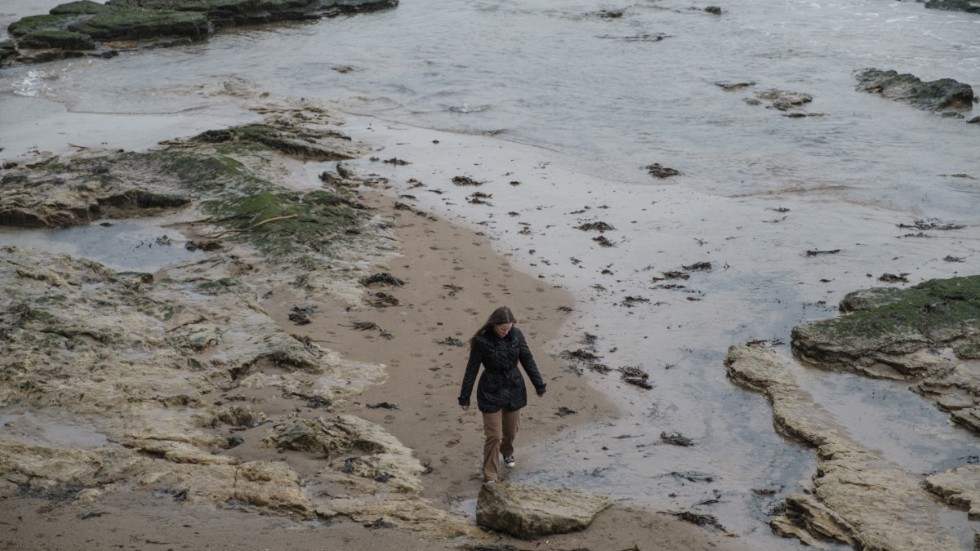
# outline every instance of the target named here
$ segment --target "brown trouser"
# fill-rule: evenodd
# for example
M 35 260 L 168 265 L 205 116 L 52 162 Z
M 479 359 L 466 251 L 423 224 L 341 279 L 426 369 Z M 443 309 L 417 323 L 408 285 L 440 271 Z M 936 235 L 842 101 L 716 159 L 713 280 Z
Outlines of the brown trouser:
M 501 454 L 506 457 L 514 453 L 514 440 L 518 431 L 520 418 L 520 410 L 508 411 L 502 409 L 492 413 L 483 413 L 484 430 L 485 436 L 483 473 L 484 481 L 497 480 Z

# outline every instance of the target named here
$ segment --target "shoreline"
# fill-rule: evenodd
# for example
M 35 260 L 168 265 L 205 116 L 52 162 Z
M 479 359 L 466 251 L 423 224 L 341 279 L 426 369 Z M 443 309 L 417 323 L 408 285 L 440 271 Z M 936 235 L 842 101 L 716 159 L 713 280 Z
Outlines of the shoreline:
M 438 343 L 451 337 L 464 342 L 496 304 L 510 304 L 518 314 L 550 388 L 542 401 L 531 399 L 517 444 L 554 440 L 561 431 L 616 416 L 616 407 L 584 379 L 564 373 L 548 349 L 569 318 L 564 310 L 574 307 L 572 294 L 513 268 L 505 257 L 492 250 L 489 239 L 443 220 L 395 208 L 390 194 L 370 193 L 370 201 L 383 216 L 395 220 L 402 254 L 379 267 L 405 278 L 407 285 L 395 292 L 403 303 L 386 309 L 355 308 L 337 301 L 323 304 L 302 331 L 287 320 L 292 305 L 289 294 L 278 288 L 265 303 L 265 310 L 286 332 L 324 342 L 347 360 L 384 363 L 388 371 L 386 382 L 368 387 L 363 393 L 337 401 L 335 412 L 352 413 L 381 425 L 411 448 L 418 459 L 432 467 L 431 474 L 423 475 L 424 496 L 455 516 L 467 516 L 467 498 L 479 490 L 478 465 L 482 437 L 478 414 L 461 415 L 455 402 L 466 348 Z M 371 551 L 465 545 L 466 538 L 448 541 L 402 529 L 378 530 L 351 520 L 305 521 L 263 512 L 255 507 L 226 504 L 212 508 L 180 503 L 168 497 L 119 487 L 94 500 L 50 501 L 26 497 L 5 499 L 3 523 L 8 527 L 0 547 L 70 550 L 137 542 L 178 546 L 240 549 L 258 545 L 295 545 L 313 549 L 328 537 L 331 545 L 342 538 L 346 549 Z M 533 546 L 538 549 L 634 547 L 640 542 L 683 543 L 687 549 L 740 549 L 736 540 L 652 511 L 615 505 L 585 531 L 527 543 L 491 533 L 486 536 L 502 545 Z M 295 399 L 264 392 L 262 411 L 284 414 L 296 405 Z M 390 339 L 345 327 L 360 319 L 373 321 L 395 335 Z M 277 462 L 276 450 L 257 451 L 252 444 L 229 453 L 233 456 L 255 454 L 248 458 Z M 558 408 L 573 406 L 577 413 L 571 419 L 556 415 Z M 396 401 L 399 409 L 369 408 L 367 404 Z M 309 458 L 300 460 L 307 470 L 318 468 Z
M 323 302 L 320 310 L 312 316 L 315 325 L 306 329 L 315 333 L 323 330 L 323 340 L 327 342 L 328 347 L 345 346 L 353 351 L 366 349 L 390 370 L 401 378 L 389 376 L 385 383 L 370 387 L 364 394 L 338 403 L 338 411 L 353 412 L 375 421 L 380 425 L 396 434 L 403 442 L 413 448 L 420 459 L 434 467 L 433 473 L 421 477 L 425 487 L 423 496 L 438 503 L 440 509 L 451 511 L 454 515 L 465 517 L 474 505 L 466 495 L 475 495 L 475 491 L 478 487 L 478 480 L 472 477 L 476 472 L 476 463 L 479 453 L 479 418 L 472 414 L 469 419 L 461 417 L 455 404 L 455 393 L 458 388 L 458 379 L 454 381 L 452 376 L 461 374 L 461 362 L 465 362 L 464 350 L 438 343 L 449 336 L 463 341 L 483 320 L 489 310 L 494 305 L 489 303 L 497 297 L 511 297 L 504 292 L 516 293 L 516 288 L 521 287 L 521 292 L 534 306 L 534 310 L 525 309 L 523 304 L 516 306 L 512 304 L 526 329 L 534 329 L 532 346 L 539 363 L 549 362 L 555 370 L 551 375 L 565 374 L 558 366 L 559 362 L 553 356 L 552 352 L 556 343 L 561 342 L 566 344 L 574 341 L 583 330 L 588 331 L 594 321 L 596 327 L 602 323 L 604 336 L 611 340 L 613 347 L 625 347 L 620 340 L 623 335 L 610 334 L 609 328 L 621 327 L 626 324 L 637 323 L 637 319 L 643 319 L 644 312 L 639 310 L 626 310 L 612 309 L 603 305 L 586 303 L 596 300 L 595 295 L 588 294 L 577 303 L 565 302 L 569 291 L 558 290 L 547 274 L 562 273 L 561 278 L 565 277 L 563 271 L 569 274 L 568 279 L 554 279 L 564 287 L 577 289 L 584 287 L 572 281 L 576 276 L 570 265 L 565 265 L 564 259 L 577 247 L 581 247 L 581 242 L 586 242 L 590 236 L 580 236 L 575 232 L 566 232 L 565 237 L 573 233 L 575 241 L 566 239 L 562 246 L 537 254 L 514 244 L 523 238 L 503 235 L 515 230 L 507 225 L 512 224 L 514 228 L 530 227 L 537 237 L 528 240 L 540 239 L 540 248 L 545 249 L 551 244 L 561 240 L 561 233 L 558 229 L 551 232 L 559 235 L 547 235 L 550 226 L 543 228 L 537 223 L 525 223 L 526 218 L 494 216 L 494 214 L 506 211 L 506 207 L 500 206 L 491 210 L 485 210 L 482 206 L 463 207 L 467 210 L 457 209 L 453 206 L 453 199 L 459 204 L 462 200 L 461 189 L 453 193 L 440 194 L 438 200 L 445 201 L 447 208 L 436 208 L 429 202 L 429 208 L 433 208 L 433 212 L 453 212 L 447 219 L 431 220 L 427 214 L 423 216 L 411 210 L 398 209 L 393 206 L 396 201 L 411 202 L 394 190 L 408 191 L 403 184 L 397 185 L 393 184 L 382 192 L 366 190 L 373 204 L 379 207 L 384 216 L 397 221 L 395 231 L 399 233 L 399 241 L 403 243 L 402 255 L 376 266 L 377 271 L 389 271 L 398 277 L 404 277 L 409 284 L 404 288 L 396 289 L 392 294 L 396 295 L 404 302 L 401 306 L 389 308 L 377 312 L 369 308 L 357 309 L 350 312 L 346 310 L 347 305 L 341 302 Z M 547 472 L 551 466 L 543 467 L 541 457 L 548 457 L 550 451 L 548 443 L 561 443 L 565 451 L 577 447 L 582 440 L 576 437 L 561 441 L 571 433 L 592 431 L 601 435 L 605 438 L 615 438 L 605 425 L 593 426 L 589 424 L 602 419 L 611 419 L 604 414 L 614 415 L 612 407 L 604 413 L 600 410 L 588 410 L 590 415 L 595 414 L 595 418 L 576 415 L 571 417 L 557 418 L 553 411 L 566 404 L 548 401 L 557 397 L 554 386 L 543 404 L 532 397 L 527 411 L 528 419 L 519 438 L 518 449 L 527 448 L 529 461 L 523 461 L 520 468 L 514 472 L 514 476 L 520 476 L 524 471 L 537 483 L 543 479 L 552 484 L 560 484 L 563 473 L 573 474 L 566 465 L 575 464 L 576 468 L 583 467 L 586 474 L 575 473 L 578 478 L 570 478 L 575 486 L 583 481 L 597 485 L 586 488 L 594 491 L 600 486 L 608 483 L 614 495 L 618 495 L 616 486 L 634 484 L 638 476 L 646 476 L 646 473 L 625 473 L 625 477 L 618 474 L 607 478 L 595 476 L 590 480 L 587 473 L 596 465 L 581 461 L 576 457 L 569 457 L 553 474 Z M 561 538 L 548 539 L 548 545 L 554 545 L 553 549 L 566 549 L 573 546 L 592 545 L 606 546 L 609 542 L 623 542 L 623 550 L 633 544 L 625 541 L 639 532 L 646 539 L 650 533 L 663 533 L 667 538 L 679 533 L 687 534 L 684 540 L 686 545 L 688 541 L 704 541 L 706 545 L 715 545 L 714 542 L 721 541 L 726 545 L 737 546 L 744 542 L 737 539 L 730 538 L 719 533 L 713 533 L 692 525 L 687 525 L 671 517 L 662 516 L 658 511 L 667 510 L 669 507 L 651 507 L 624 505 L 607 511 L 600 515 L 593 527 L 585 532 Z M 482 149 L 472 156 L 461 155 L 459 159 L 455 159 L 444 150 L 428 159 L 426 164 L 420 163 L 418 168 L 428 174 L 436 174 L 445 184 L 453 174 L 466 174 L 478 178 L 487 176 L 487 169 L 470 167 L 466 164 L 472 161 L 472 167 L 479 167 L 483 163 L 494 168 L 497 173 L 512 167 L 492 163 L 495 157 Z M 654 471 L 677 469 L 678 464 L 686 468 L 697 469 L 697 463 L 687 463 L 688 458 L 700 459 L 696 456 L 682 455 L 683 451 L 676 451 L 665 445 L 657 450 L 657 455 L 652 452 L 635 461 L 646 461 L 644 467 Z M 400 530 L 389 530 L 379 531 L 370 531 L 372 538 L 365 548 L 374 551 L 380 549 L 388 549 L 383 545 L 389 545 L 395 550 L 400 545 L 404 546 L 404 540 L 417 541 L 423 536 Z M 483 291 L 490 294 L 478 293 L 474 300 L 465 305 L 456 305 L 463 300 L 458 295 L 453 297 L 448 296 L 449 290 L 443 287 L 446 282 L 438 278 L 440 274 L 451 274 L 455 277 L 465 277 L 464 285 L 459 285 L 464 291 L 471 290 L 477 285 L 483 285 L 490 290 Z M 588 393 L 582 387 L 587 379 L 592 380 L 598 387 L 615 392 L 618 387 L 624 386 L 613 380 L 615 377 L 570 377 L 566 396 L 579 398 L 578 392 Z M 37 514 L 47 515 L 51 519 L 63 513 L 68 516 L 72 514 L 89 514 L 93 512 L 91 508 L 71 510 L 67 508 L 45 506 L 27 500 L 24 518 L 36 518 Z M 755 491 L 758 487 L 765 492 L 777 487 L 779 481 L 772 481 L 771 485 L 759 486 L 756 480 L 742 479 L 724 487 L 716 485 L 708 486 L 688 485 L 689 488 L 698 488 L 690 493 L 702 491 L 706 493 L 720 487 L 724 492 L 731 492 L 733 487 L 740 487 L 742 491 Z M 862 236 L 873 244 L 887 244 L 885 239 L 890 239 L 890 221 L 884 216 L 877 216 Z M 325 163 L 311 163 L 299 164 L 291 161 L 289 169 L 283 173 L 288 180 L 317 181 L 314 173 L 323 167 Z M 765 543 L 775 542 L 790 547 L 799 545 L 793 540 L 780 540 L 769 534 L 756 538 L 751 534 L 759 535 L 758 530 L 769 530 L 763 523 L 754 523 L 747 526 L 743 523 L 734 527 L 733 532 L 744 535 L 753 540 L 761 539 Z M 414 410 L 402 400 L 397 400 L 399 407 L 398 411 L 384 408 L 368 408 L 368 404 L 394 401 L 390 389 L 411 389 L 413 397 L 418 400 L 420 405 Z M 144 514 L 155 514 L 154 511 L 161 511 L 160 507 L 150 508 L 145 512 L 125 511 L 133 504 L 127 505 L 123 504 L 116 509 L 106 509 L 114 511 L 103 516 L 113 516 L 117 524 L 133 524 L 135 530 L 146 529 L 138 524 L 147 520 L 133 521 L 128 515 L 139 517 Z M 288 310 L 291 305 L 288 295 L 278 290 L 272 295 L 282 300 L 274 317 L 281 327 L 288 332 L 301 335 L 300 328 L 291 324 L 288 320 Z M 669 339 L 686 339 L 697 333 L 687 329 L 679 333 L 672 333 L 665 331 L 659 335 L 654 330 L 651 334 L 651 341 L 648 347 L 657 347 L 663 350 L 670 350 L 681 345 L 680 341 L 669 346 L 664 343 Z M 567 175 L 559 171 L 545 171 L 529 176 L 530 170 L 526 168 L 522 170 L 518 168 L 514 170 L 525 183 L 521 185 L 535 185 L 528 180 L 539 180 L 538 184 L 544 185 L 549 178 L 555 180 Z M 391 331 L 397 339 L 388 340 L 381 338 L 377 332 L 372 333 L 356 331 L 348 327 L 352 321 L 376 321 L 381 328 Z M 654 417 L 650 430 L 654 436 L 663 429 L 681 429 L 685 435 L 701 436 L 698 431 L 697 423 L 690 425 L 665 425 L 662 418 Z M 219 518 L 215 522 L 215 534 L 223 530 L 229 534 L 235 534 L 234 523 L 241 523 L 242 519 L 232 510 L 226 519 L 222 511 L 214 515 Z M 854 287 L 842 278 L 841 281 L 821 287 L 813 285 L 801 289 L 810 291 L 814 298 L 826 298 L 832 291 Z M 807 206 L 805 199 L 795 200 L 777 196 L 774 200 L 790 205 L 795 217 L 802 217 L 806 220 L 812 220 L 819 217 L 801 208 Z M 852 255 L 845 254 L 838 262 L 831 262 L 830 258 L 816 265 L 821 275 L 825 273 L 840 275 L 842 267 L 847 267 Z M 362 524 L 352 521 L 341 520 L 326 523 L 314 521 L 314 527 L 337 528 L 355 533 L 362 532 Z M 649 477 L 649 493 L 651 499 L 666 500 L 670 481 L 664 483 Z M 632 393 L 624 399 L 625 407 L 637 411 L 634 402 L 641 405 L 643 400 L 660 400 L 664 393 L 660 392 L 656 397 L 652 392 L 648 394 L 640 393 Z M 408 131 L 393 139 L 397 142 L 405 142 L 407 137 L 410 143 L 414 137 L 419 151 L 424 151 L 430 147 L 426 140 L 418 141 L 419 135 L 428 136 L 429 132 Z M 685 257 L 682 247 L 664 245 L 668 250 L 663 256 L 674 262 L 682 261 L 686 263 L 698 259 Z M 265 528 L 269 530 L 283 529 L 288 531 L 308 528 L 307 523 L 297 523 L 293 520 L 281 518 L 275 526 Z M 415 429 L 419 423 L 409 414 L 424 411 L 416 416 L 427 422 L 436 421 L 437 426 L 416 434 Z M 461 250 L 472 255 L 471 260 L 467 265 L 480 267 L 479 269 L 474 267 L 470 273 L 455 262 Z M 685 314 L 681 314 L 681 309 L 668 313 L 674 315 L 674 320 L 692 321 L 694 312 L 690 309 L 699 307 L 696 303 L 688 306 Z M 399 354 L 397 366 L 385 358 L 396 357 L 389 349 L 394 349 L 398 343 L 408 345 L 415 351 L 403 354 L 396 350 Z M 297 545 L 315 545 L 314 540 L 323 534 L 308 533 L 297 536 Z M 663 228 L 665 232 L 681 234 L 684 226 L 671 227 L 671 221 L 658 222 L 657 230 Z M 668 371 L 658 372 L 657 384 L 666 386 L 676 371 Z M 496 191 L 499 195 L 492 200 L 504 199 L 500 184 L 507 182 L 498 180 L 496 184 L 482 188 L 488 192 Z M 524 269 L 537 268 L 538 273 L 537 278 L 520 270 L 515 270 L 511 263 L 521 260 L 521 265 Z M 940 271 L 936 266 L 937 260 L 923 266 L 917 266 L 922 270 L 918 275 L 923 276 L 930 272 Z M 379 167 L 384 165 L 376 164 L 368 164 L 364 157 L 356 162 L 358 168 L 356 172 L 368 171 L 365 167 Z M 493 228 L 485 235 L 481 235 L 482 231 L 463 229 L 467 227 L 481 227 L 484 223 Z M 597 255 L 588 257 L 586 266 L 601 264 L 603 259 Z M 295 402 L 282 401 L 277 404 L 284 412 L 295 406 Z M 383 153 L 386 159 L 391 151 L 385 152 L 383 147 L 364 139 L 364 144 L 377 146 L 376 152 Z M 437 427 L 449 427 L 454 432 L 450 438 L 443 438 L 443 433 L 439 431 Z M 732 510 L 723 510 L 724 503 L 715 507 L 701 509 L 709 511 L 718 511 L 721 515 Z M 537 204 L 550 209 L 547 193 L 544 199 L 536 196 Z M 614 216 L 615 207 L 612 211 L 592 211 L 589 215 Z M 393 169 L 398 171 L 399 176 L 412 176 L 418 172 L 414 170 Z M 278 454 L 273 450 L 265 450 L 264 459 L 275 460 Z M 771 426 L 769 419 L 770 409 L 763 407 L 765 418 L 763 426 L 767 427 Z M 678 504 L 676 508 L 682 508 L 693 501 L 686 499 L 678 499 L 673 502 Z M 501 542 L 512 542 L 518 546 L 529 544 L 491 535 Z M 889 265 L 877 257 L 873 263 L 877 270 Z M 915 252 L 926 245 L 904 244 L 910 252 Z M 521 213 L 533 211 L 536 205 L 526 204 L 521 206 Z M 559 305 L 573 308 L 574 314 L 570 315 L 566 312 L 556 310 Z M 462 544 L 459 540 L 437 542 L 442 545 L 457 546 Z M 518 152 L 501 147 L 505 155 L 520 156 Z M 566 298 L 551 298 L 548 306 L 541 306 L 536 303 L 555 296 Z M 616 213 L 618 219 L 609 218 L 618 224 L 625 219 L 622 213 Z M 561 438 L 554 437 L 538 439 L 539 435 L 554 435 L 564 432 Z M 726 302 L 709 302 L 710 308 L 718 308 L 720 304 L 731 304 Z M 590 197 L 581 200 L 590 204 L 599 204 L 596 199 Z M 89 528 L 82 523 L 76 523 L 81 534 Z M 179 506 L 176 510 L 168 510 L 167 515 L 181 515 Z M 850 277 L 851 280 L 865 277 L 861 271 Z M 632 443 L 620 441 L 623 448 L 634 448 Z M 583 318 L 584 312 L 592 312 L 595 319 Z M 717 410 L 709 410 L 698 412 L 706 417 Z M 747 460 L 733 453 L 733 459 L 737 462 Z M 452 137 L 440 135 L 446 146 Z M 433 160 L 442 161 L 443 165 L 428 166 Z M 957 244 L 960 250 L 967 250 L 970 244 Z M 385 121 L 372 118 L 378 126 L 386 125 Z M 250 542 L 253 534 L 249 533 L 240 536 Z M 481 277 L 483 272 L 491 271 L 497 275 L 491 276 Z M 558 220 L 557 213 L 552 213 L 549 220 L 553 222 Z M 422 259 L 418 260 L 411 256 L 410 248 Z M 783 260 L 792 267 L 794 262 L 803 263 L 803 261 Z M 480 142 L 493 150 L 493 142 Z M 881 233 L 883 219 L 885 222 L 887 234 Z M 650 444 L 642 442 L 636 445 L 637 449 Z M 640 418 L 627 419 L 628 422 L 644 421 Z M 799 455 L 808 457 L 810 452 L 804 450 Z M 424 350 L 435 351 L 433 355 L 425 355 Z M 706 318 L 706 321 L 719 321 L 717 317 Z M 750 396 L 748 400 L 754 404 L 758 399 Z M 589 281 L 589 276 L 580 277 L 579 284 L 582 280 Z M 457 432 L 460 440 L 447 447 L 450 442 L 457 439 Z M 613 234 L 615 238 L 627 237 L 623 234 Z M 417 193 L 421 197 L 426 190 L 420 189 Z M 415 290 L 416 284 L 420 284 L 424 289 Z M 774 435 L 772 439 L 782 441 L 780 436 Z M 815 378 L 812 372 L 808 372 L 806 377 Z M 457 320 L 455 324 L 448 323 L 450 318 Z M 411 161 L 419 158 L 405 155 Z M 434 239 L 440 239 L 439 244 L 433 245 Z M 452 282 L 457 280 L 447 277 L 446 281 Z M 431 547 L 432 541 L 421 547 Z M 454 310 L 451 314 L 447 313 L 450 306 Z M 442 266 L 437 268 L 425 268 L 434 265 Z M 140 537 L 140 533 L 134 533 L 132 537 Z M 306 299 L 302 299 L 302 303 L 297 305 L 307 304 Z M 70 522 L 66 517 L 61 517 L 64 522 Z M 527 312 L 534 312 L 534 316 L 528 316 Z M 437 178 L 432 177 L 432 183 L 436 182 Z M 541 476 L 543 471 L 550 476 Z M 619 292 L 630 292 L 628 288 Z M 701 453 L 696 447 L 694 453 Z M 554 261 L 550 265 L 545 260 Z M 455 168 L 446 168 L 455 164 Z M 719 295 L 715 295 L 710 298 L 715 299 Z M 346 130 L 343 125 L 339 130 Z M 430 180 L 423 175 L 423 180 Z M 438 184 L 431 189 L 438 189 Z M 564 191 L 557 188 L 557 193 Z M 757 210 L 760 203 L 755 203 Z M 483 217 L 483 222 L 476 221 Z M 466 220 L 465 225 L 459 220 Z M 772 306 L 762 305 L 768 309 Z M 658 339 L 657 345 L 652 341 Z M 765 202 L 761 204 L 777 204 Z M 446 407 L 442 410 L 438 410 L 442 406 Z M 402 153 L 396 153 L 400 158 Z M 466 193 L 472 190 L 466 188 Z M 616 427 L 622 429 L 622 424 Z M 608 457 L 614 457 L 612 452 Z M 532 542 L 537 545 L 542 542 Z M 543 207 L 537 206 L 538 211 Z M 735 271 L 740 267 L 734 266 Z M 549 432 L 553 427 L 554 433 Z M 566 216 L 570 213 L 562 212 Z M 617 252 L 612 250 L 613 256 Z M 274 396 L 267 396 L 269 400 Z M 676 509 L 672 505 L 669 509 Z M 495 155 L 500 158 L 499 152 Z M 405 297 L 418 297 L 413 299 Z M 625 279 L 629 281 L 629 275 Z M 398 314 L 410 314 L 405 316 Z M 530 191 L 541 191 L 537 189 Z

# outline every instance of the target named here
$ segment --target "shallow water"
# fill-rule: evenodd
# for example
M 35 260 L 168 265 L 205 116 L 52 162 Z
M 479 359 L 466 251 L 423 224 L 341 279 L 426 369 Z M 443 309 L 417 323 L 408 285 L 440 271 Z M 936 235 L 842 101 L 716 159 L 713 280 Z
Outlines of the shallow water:
M 130 271 L 152 273 L 168 264 L 205 257 L 203 251 L 189 251 L 185 247 L 187 237 L 171 228 L 162 228 L 154 219 L 134 219 L 125 221 L 113 220 L 104 220 L 97 224 L 48 230 L 0 229 L 0 244 L 32 248 L 95 260 L 117 271 Z
M 35 412 L 18 411 L 16 407 L 11 407 L 0 413 L 0 426 L 7 438 L 21 439 L 32 444 L 61 449 L 82 448 L 98 448 L 108 445 L 108 438 L 99 428 L 74 414 L 60 413 L 55 411 Z
M 483 230 L 517 267 L 572 290 L 581 299 L 563 338 L 540 354 L 578 348 L 585 332 L 598 335 L 597 351 L 611 368 L 639 366 L 650 374 L 654 389 L 646 391 L 621 383 L 616 373 L 551 373 L 552 379 L 585 376 L 622 406 L 622 415 L 607 424 L 565 432 L 552 441 L 526 444 L 521 480 L 583 486 L 629 502 L 715 514 L 723 525 L 763 550 L 799 547 L 770 535 L 764 519 L 774 505 L 813 476 L 813 453 L 776 435 L 764 396 L 737 389 L 725 377 L 722 361 L 728 346 L 759 338 L 775 343 L 803 386 L 857 439 L 912 472 L 930 472 L 967 463 L 977 439 L 948 423 L 947 416 L 900 385 L 805 369 L 788 357 L 789 330 L 799 322 L 836 316 L 836 303 L 849 291 L 874 286 L 882 273 L 907 273 L 911 282 L 980 272 L 980 170 L 976 158 L 980 127 L 854 90 L 856 69 L 874 67 L 980 85 L 980 15 L 927 10 L 918 2 L 733 1 L 717 17 L 687 3 L 642 1 L 626 4 L 448 0 L 407 2 L 388 12 L 318 22 L 236 30 L 203 44 L 122 55 L 113 60 L 78 60 L 0 71 L 1 156 L 11 159 L 30 150 L 69 151 L 70 145 L 142 148 L 163 139 L 257 118 L 242 106 L 260 93 L 326 102 L 352 115 L 347 131 L 378 148 L 377 157 L 407 159 L 413 164 L 398 168 L 364 159 L 352 165 L 390 178 L 396 193 L 414 193 L 419 206 Z M 807 93 L 815 98 L 802 110 L 819 116 L 796 119 L 746 101 L 771 88 Z M 899 226 L 922 218 L 966 225 L 964 229 L 915 238 Z M 711 271 L 693 273 L 680 289 L 665 289 L 653 277 L 698 262 L 712 262 Z M 468 190 L 450 184 L 456 174 L 483 180 L 492 205 L 469 205 Z M 979 524 L 952 510 L 942 520 L 966 545 Z M 601 247 L 576 225 L 601 219 L 616 227 L 606 234 L 616 247 Z M 0 23 L 41 8 L 19 0 L 0 9 Z M 660 432 L 680 432 L 697 443 L 685 448 L 660 444 Z M 642 167 L 657 162 L 681 171 L 675 178 L 657 180 Z M 442 195 L 409 190 L 408 178 L 417 178 Z M 754 86 L 727 93 L 717 82 L 755 82 Z M 329 164 L 308 169 L 307 187 Z M 624 10 L 621 18 L 600 17 L 600 10 Z M 806 250 L 838 250 L 837 254 L 806 256 Z M 647 300 L 626 307 L 626 296 Z

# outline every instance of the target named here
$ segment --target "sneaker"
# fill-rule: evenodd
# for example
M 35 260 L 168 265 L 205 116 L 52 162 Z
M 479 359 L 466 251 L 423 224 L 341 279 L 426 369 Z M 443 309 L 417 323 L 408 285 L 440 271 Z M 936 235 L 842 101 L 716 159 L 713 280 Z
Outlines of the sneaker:
M 505 465 L 509 468 L 514 468 L 516 465 L 516 461 L 515 456 L 512 455 L 504 457 L 504 461 Z

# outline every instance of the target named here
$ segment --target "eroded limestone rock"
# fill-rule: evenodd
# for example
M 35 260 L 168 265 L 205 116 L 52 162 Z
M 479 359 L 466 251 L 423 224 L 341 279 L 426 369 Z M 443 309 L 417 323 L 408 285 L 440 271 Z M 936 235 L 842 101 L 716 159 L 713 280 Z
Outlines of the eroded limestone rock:
M 609 499 L 578 489 L 499 483 L 481 486 L 477 504 L 477 523 L 488 528 L 507 533 L 520 538 L 529 539 L 581 530 L 589 526 L 596 516 L 610 504 Z
M 43 226 L 91 222 L 105 215 L 165 213 L 187 223 L 194 236 L 214 245 L 203 258 L 169 265 L 154 274 L 117 272 L 96 262 L 15 247 L 0 247 L 0 400 L 5 428 L 0 433 L 0 497 L 28 495 L 61 500 L 83 499 L 92 504 L 111 491 L 146 491 L 197 504 L 241 504 L 298 517 L 342 515 L 374 521 L 382 515 L 414 529 L 443 535 L 479 534 L 471 523 L 440 510 L 421 497 L 421 465 L 408 449 L 378 426 L 351 416 L 325 415 L 314 420 L 263 409 L 269 396 L 297 400 L 307 414 L 353 395 L 384 378 L 384 366 L 352 362 L 310 340 L 290 335 L 264 312 L 256 287 L 335 295 L 355 305 L 366 292 L 358 282 L 372 264 L 393 254 L 383 220 L 366 213 L 352 190 L 295 191 L 279 183 L 275 176 L 285 174 L 283 154 L 306 158 L 330 151 L 357 152 L 361 146 L 330 133 L 323 113 L 305 108 L 276 114 L 294 123 L 271 125 L 271 133 L 286 140 L 277 146 L 251 139 L 187 140 L 145 153 L 98 153 L 6 169 L 0 199 L 0 222 Z M 242 433 L 257 442 L 264 436 L 282 451 L 277 461 L 254 460 L 255 451 L 239 448 Z
M 940 509 L 925 490 L 920 476 L 906 471 L 884 460 L 877 451 L 868 449 L 853 441 L 825 410 L 795 383 L 795 378 L 772 350 L 759 344 L 730 347 L 724 363 L 730 378 L 739 385 L 761 392 L 769 398 L 773 408 L 774 424 L 779 431 L 815 448 L 819 468 L 813 479 L 813 489 L 807 494 L 794 494 L 787 497 L 785 514 L 773 519 L 772 526 L 777 533 L 796 536 L 803 530 L 816 541 L 830 539 L 858 548 L 884 551 L 949 550 L 961 549 L 957 539 L 944 533 L 939 517 Z
M 386 484 L 396 492 L 421 493 L 422 486 L 419 476 L 425 469 L 409 449 L 378 425 L 352 415 L 336 415 L 311 419 L 293 417 L 278 423 L 273 427 L 273 433 L 264 440 L 265 445 L 279 449 L 302 450 L 325 456 L 335 470 Z
M 967 509 L 970 520 L 980 520 L 980 465 L 965 465 L 948 471 L 928 476 L 925 482 L 926 488 L 943 498 L 950 505 Z
M 980 275 L 929 281 L 904 290 L 899 289 L 860 291 L 846 295 L 840 309 L 846 313 L 836 318 L 803 324 L 792 329 L 793 353 L 802 360 L 825 367 L 850 370 L 870 376 L 916 382 L 912 389 L 935 402 L 942 409 L 950 412 L 952 420 L 980 435 Z

